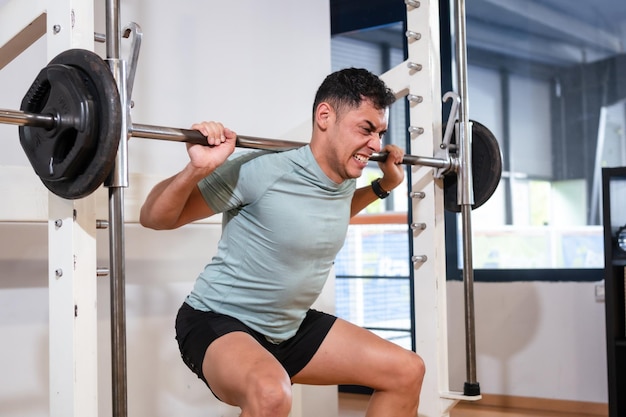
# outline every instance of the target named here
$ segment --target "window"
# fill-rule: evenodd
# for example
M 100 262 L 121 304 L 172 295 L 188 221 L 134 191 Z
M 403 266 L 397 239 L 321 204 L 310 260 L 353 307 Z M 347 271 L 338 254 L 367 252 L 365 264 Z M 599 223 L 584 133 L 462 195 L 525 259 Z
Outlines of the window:
M 383 337 L 408 349 L 412 349 L 411 334 L 412 330 L 410 268 L 408 260 L 408 237 L 406 224 L 362 224 L 350 226 L 346 242 L 336 261 L 336 314 L 353 323 L 369 329 Z
M 466 2 L 467 26 L 469 109 L 471 118 L 489 127 L 500 143 L 504 165 L 503 177 L 496 193 L 485 205 L 474 211 L 472 216 L 474 264 L 477 279 L 525 279 L 531 269 L 536 269 L 532 279 L 599 280 L 604 265 L 600 199 L 600 171 L 602 167 L 626 165 L 626 56 L 623 52 L 626 36 L 623 23 L 626 18 L 626 3 L 620 0 L 581 3 L 574 7 L 567 1 L 550 0 L 546 1 Z M 460 252 L 453 248 L 454 264 L 449 263 L 448 270 L 461 266 Z M 456 230 L 456 238 L 460 239 L 460 231 Z

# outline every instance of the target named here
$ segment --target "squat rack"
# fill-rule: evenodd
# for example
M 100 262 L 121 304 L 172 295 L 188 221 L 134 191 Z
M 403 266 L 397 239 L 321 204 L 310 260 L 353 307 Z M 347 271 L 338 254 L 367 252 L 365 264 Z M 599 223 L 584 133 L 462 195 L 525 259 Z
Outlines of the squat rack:
M 123 108 L 121 138 L 114 169 L 105 183 L 109 196 L 109 228 L 111 296 L 111 329 L 113 389 L 113 414 L 117 417 L 127 416 L 126 391 L 126 365 L 125 280 L 124 189 L 129 185 L 127 141 L 132 136 L 171 140 L 189 141 L 189 134 L 147 125 L 131 125 L 128 113 L 131 87 L 127 71 L 126 61 L 120 59 L 120 49 L 121 33 L 119 0 L 106 0 L 106 57 L 117 84 Z M 460 96 L 459 119 L 457 130 L 460 144 L 459 153 L 460 202 L 463 222 L 463 248 L 466 313 L 466 346 L 468 379 L 465 395 L 478 395 L 475 368 L 473 296 L 473 274 L 471 262 L 471 208 L 473 201 L 472 191 L 471 152 L 471 125 L 468 118 L 467 99 L 467 76 L 465 54 L 465 31 L 464 0 L 457 0 L 457 53 Z M 416 157 L 421 159 L 417 164 L 439 168 L 446 168 L 448 163 L 440 158 Z M 243 143 L 248 140 L 249 147 L 275 146 L 259 138 L 242 137 Z M 57 217 L 51 224 L 51 230 L 58 231 L 63 227 L 62 216 L 53 215 L 55 208 L 51 207 L 51 218 Z M 413 0 L 406 0 L 407 8 L 420 8 L 420 2 Z M 81 222 L 81 215 L 73 208 L 73 219 Z M 63 268 L 54 269 L 54 274 L 57 278 L 63 275 Z M 296 143 L 288 143 L 284 146 L 301 145 Z M 423 8 L 429 1 L 422 1 Z M 88 212 L 91 203 L 86 203 Z M 72 16 L 76 10 L 72 7 Z

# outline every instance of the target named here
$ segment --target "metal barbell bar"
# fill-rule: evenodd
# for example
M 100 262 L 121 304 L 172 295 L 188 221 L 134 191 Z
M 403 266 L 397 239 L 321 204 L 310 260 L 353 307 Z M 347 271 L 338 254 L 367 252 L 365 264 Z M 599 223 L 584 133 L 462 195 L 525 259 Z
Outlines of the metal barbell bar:
M 142 124 L 133 124 L 130 128 L 130 135 L 134 137 L 152 139 L 158 139 L 200 144 L 206 144 L 206 138 L 198 131 L 186 129 L 171 128 Z M 303 142 L 271 139 L 249 136 L 237 135 L 236 147 L 255 149 L 281 151 L 298 148 L 307 144 Z M 402 164 L 425 166 L 442 169 L 447 172 L 451 170 L 456 170 L 458 166 L 458 162 L 453 158 L 446 159 L 412 155 L 408 154 L 403 157 Z M 388 156 L 386 152 L 374 153 L 370 158 L 371 161 L 380 162 L 384 162 Z
M 131 137 L 172 141 L 206 145 L 206 137 L 196 130 L 141 124 L 132 124 L 129 128 L 129 133 Z M 60 121 L 57 117 L 49 114 L 39 114 L 16 110 L 0 109 L 0 123 L 14 125 L 39 127 L 47 129 L 54 129 Z M 277 151 L 283 151 L 298 148 L 307 144 L 303 142 L 262 138 L 253 136 L 237 135 L 236 147 L 244 148 Z M 444 172 L 457 171 L 458 167 L 458 160 L 452 157 L 447 159 L 412 155 L 408 154 L 403 157 L 402 164 L 411 165 L 426 166 L 440 169 Z M 388 156 L 386 152 L 372 154 L 369 160 L 377 162 L 384 162 Z

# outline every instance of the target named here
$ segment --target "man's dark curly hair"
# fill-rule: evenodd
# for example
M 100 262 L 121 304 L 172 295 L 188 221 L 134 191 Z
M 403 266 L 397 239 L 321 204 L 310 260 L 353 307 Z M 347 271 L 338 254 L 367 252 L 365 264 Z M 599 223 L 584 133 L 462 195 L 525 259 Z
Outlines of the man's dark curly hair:
M 395 97 L 393 93 L 380 78 L 369 71 L 364 69 L 352 68 L 347 68 L 335 72 L 327 76 L 320 86 L 316 94 L 313 106 L 313 115 L 318 105 L 323 102 L 329 103 L 339 115 L 344 108 L 356 108 L 365 100 L 370 100 L 376 109 L 384 109 L 388 107 L 395 101 Z

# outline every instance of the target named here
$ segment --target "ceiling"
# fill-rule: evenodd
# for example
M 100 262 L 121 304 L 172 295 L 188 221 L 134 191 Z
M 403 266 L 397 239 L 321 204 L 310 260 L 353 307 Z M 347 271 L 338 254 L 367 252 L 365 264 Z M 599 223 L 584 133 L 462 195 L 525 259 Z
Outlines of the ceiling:
M 472 0 L 466 4 L 467 24 L 467 41 L 468 47 L 555 65 L 569 65 L 582 62 L 591 62 L 624 52 L 626 45 L 626 0 L 603 0 L 583 1 L 561 0 Z
M 465 2 L 467 31 L 466 36 L 470 60 L 473 51 L 481 57 L 502 57 L 533 62 L 542 65 L 561 67 L 586 62 L 592 62 L 624 52 L 626 47 L 626 0 L 598 0 L 584 1 L 562 0 L 471 0 Z M 391 25 L 373 30 L 353 32 L 343 35 L 370 41 L 390 43 L 402 48 L 403 39 L 400 25 Z

